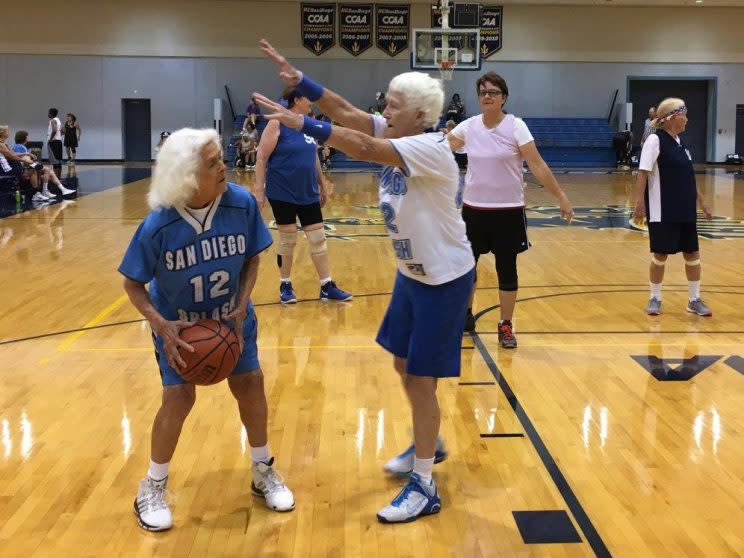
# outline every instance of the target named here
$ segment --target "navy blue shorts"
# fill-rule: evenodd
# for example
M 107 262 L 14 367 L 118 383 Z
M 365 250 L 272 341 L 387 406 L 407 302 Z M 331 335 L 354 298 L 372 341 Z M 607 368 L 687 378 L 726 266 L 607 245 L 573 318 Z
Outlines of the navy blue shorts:
M 474 282 L 475 270 L 472 269 L 461 277 L 440 285 L 428 285 L 409 278 L 398 272 L 390 302 L 376 339 L 377 343 L 394 355 L 407 360 L 407 373 L 418 376 L 437 377 L 459 377 L 461 365 L 461 345 L 468 301 Z
M 244 337 L 244 348 L 239 358 L 235 368 L 231 376 L 243 374 L 251 372 L 259 368 L 259 364 L 257 350 L 257 322 L 255 313 L 252 312 L 245 317 L 243 332 Z M 162 385 L 178 385 L 187 383 L 169 363 L 164 348 L 164 344 L 162 338 L 153 334 L 155 346 L 155 355 L 160 371 Z
M 699 251 L 699 245 L 696 222 L 676 223 L 650 222 L 648 226 L 650 246 L 650 252 L 660 254 L 674 254 L 680 252 L 690 253 Z

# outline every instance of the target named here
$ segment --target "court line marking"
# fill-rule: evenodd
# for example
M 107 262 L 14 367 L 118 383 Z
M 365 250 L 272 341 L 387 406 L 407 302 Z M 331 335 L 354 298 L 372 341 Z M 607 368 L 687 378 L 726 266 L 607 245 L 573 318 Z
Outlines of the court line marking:
M 105 317 L 119 308 L 128 300 L 128 296 L 124 294 L 110 304 L 89 321 L 81 328 L 67 337 L 56 349 L 58 351 L 66 351 L 70 345 L 83 335 L 90 329 L 97 325 Z
M 144 318 L 131 320 L 71 329 L 0 341 L 0 346 L 26 341 L 90 330 L 146 322 Z M 537 288 L 588 287 L 603 286 L 634 287 L 644 287 L 640 284 L 596 284 L 573 284 L 571 285 L 531 285 L 519 287 L 520 289 Z M 634 291 L 621 290 L 619 291 L 592 291 L 574 292 L 543 295 L 526 299 L 520 299 L 517 301 L 533 300 L 546 297 L 579 294 L 611 292 L 636 292 Z M 381 293 L 375 293 L 355 295 L 356 299 L 360 298 L 391 295 L 390 291 Z M 277 302 L 255 303 L 254 308 L 265 307 L 284 307 Z M 744 285 L 708 285 L 714 288 L 742 288 Z M 499 305 L 494 305 L 476 314 L 477 317 L 499 307 Z M 744 294 L 739 292 L 719 291 L 707 291 L 714 294 Z M 668 333 L 666 332 L 648 332 L 629 331 L 621 333 L 633 334 L 642 333 Z M 475 290 L 497 290 L 499 287 L 480 287 Z M 299 302 L 318 302 L 318 299 L 303 299 Z M 686 285 L 669 285 L 667 290 L 676 287 L 686 287 Z M 744 331 L 726 331 L 721 333 L 744 333 Z M 718 332 L 704 332 L 708 334 L 713 334 Z M 697 333 L 695 332 L 680 332 L 684 333 Z M 526 334 L 529 332 L 521 332 Z
M 487 348 L 476 332 L 470 334 L 478 350 L 502 391 L 518 419 L 563 499 L 596 556 L 604 558 L 612 556 L 610 552 L 576 496 L 555 460 L 550 453 L 529 417 L 496 364 Z

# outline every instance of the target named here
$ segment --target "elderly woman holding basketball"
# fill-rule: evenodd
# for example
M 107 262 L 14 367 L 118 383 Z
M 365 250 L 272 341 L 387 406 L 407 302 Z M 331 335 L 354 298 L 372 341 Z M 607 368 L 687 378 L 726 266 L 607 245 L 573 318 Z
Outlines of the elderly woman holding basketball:
M 275 472 L 267 441 L 267 405 L 262 372 L 257 358 L 256 337 L 256 319 L 250 296 L 256 281 L 260 253 L 271 245 L 272 239 L 262 220 L 255 198 L 241 187 L 226 182 L 220 139 L 214 130 L 181 129 L 171 135 L 158 154 L 148 199 L 152 209 L 134 234 L 119 269 L 124 276 L 124 287 L 132 303 L 151 325 L 163 390 L 161 406 L 155 418 L 152 430 L 150 468 L 141 483 L 133 506 L 140 526 L 151 531 L 167 530 L 172 526 L 172 516 L 164 497 L 169 465 L 177 444 L 183 424 L 195 401 L 195 387 L 180 376 L 186 364 L 180 353 L 194 349 L 178 337 L 180 331 L 197 320 L 208 318 L 233 321 L 240 346 L 240 356 L 228 383 L 235 398 L 249 440 L 253 476 L 252 493 L 266 499 L 267 506 L 280 512 L 294 509 L 294 497 Z
M 459 377 L 461 343 L 467 302 L 474 278 L 474 262 L 460 213 L 459 171 L 442 133 L 423 133 L 437 122 L 443 108 L 444 94 L 441 82 L 423 73 L 409 72 L 394 77 L 388 86 L 386 106 L 381 117 L 356 108 L 338 94 L 323 87 L 298 71 L 266 41 L 261 41 L 261 49 L 278 66 L 281 78 L 301 95 L 317 105 L 324 114 L 346 127 L 337 126 L 295 113 L 259 94 L 254 95 L 258 102 L 271 113 L 266 118 L 308 135 L 355 158 L 384 164 L 379 183 L 380 209 L 398 261 L 396 279 L 391 299 L 376 341 L 393 355 L 394 367 L 400 375 L 412 409 L 414 445 L 386 465 L 389 472 L 411 473 L 408 483 L 392 502 L 377 513 L 378 521 L 385 523 L 409 522 L 440 510 L 441 502 L 432 475 L 432 465 L 447 456 L 439 440 L 440 413 L 436 391 L 439 378 Z

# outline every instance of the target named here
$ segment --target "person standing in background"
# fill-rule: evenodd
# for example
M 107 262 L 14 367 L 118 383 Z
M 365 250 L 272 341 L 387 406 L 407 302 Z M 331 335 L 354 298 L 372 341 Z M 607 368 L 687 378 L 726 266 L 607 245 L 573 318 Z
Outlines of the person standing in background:
M 48 156 L 49 162 L 53 167 L 61 166 L 63 157 L 62 152 L 63 145 L 62 138 L 62 128 L 61 123 L 58 117 L 58 109 L 54 108 L 50 108 L 48 112 L 48 119 L 49 117 L 47 138 L 48 146 Z
M 74 164 L 76 157 L 76 150 L 78 146 L 82 131 L 75 115 L 71 113 L 67 113 L 64 128 L 64 147 L 66 148 L 68 160 L 68 164 Z

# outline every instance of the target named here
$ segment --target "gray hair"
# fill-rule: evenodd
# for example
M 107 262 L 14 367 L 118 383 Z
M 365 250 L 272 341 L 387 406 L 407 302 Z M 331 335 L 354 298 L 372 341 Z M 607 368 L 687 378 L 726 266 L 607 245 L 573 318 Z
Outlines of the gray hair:
M 199 129 L 183 128 L 173 133 L 164 141 L 156 158 L 156 162 L 148 196 L 148 203 L 152 209 L 174 207 L 184 207 L 198 189 L 197 174 L 198 168 L 201 163 L 200 151 L 211 142 L 221 148 L 220 137 L 214 129 Z
M 398 92 L 403 96 L 408 106 L 413 106 L 424 113 L 424 122 L 427 128 L 435 127 L 439 120 L 444 104 L 444 93 L 442 81 L 422 72 L 406 72 L 396 76 L 389 82 L 388 91 Z

